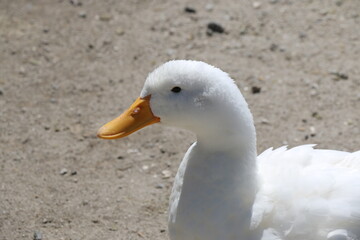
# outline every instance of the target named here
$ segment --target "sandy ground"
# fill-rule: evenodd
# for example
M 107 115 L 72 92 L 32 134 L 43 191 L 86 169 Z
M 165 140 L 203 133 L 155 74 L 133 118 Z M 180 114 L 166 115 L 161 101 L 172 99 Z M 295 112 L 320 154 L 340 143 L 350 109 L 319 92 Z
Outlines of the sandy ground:
M 360 0 L 306 0 L 302 1 L 286 0 L 241 1 L 237 0 L 190 1 L 60 0 L 0 0 L 0 239 L 64 239 L 68 240 L 93 239 L 167 239 L 167 202 L 174 175 L 185 151 L 195 138 L 192 134 L 182 130 L 155 125 L 124 139 L 105 141 L 96 138 L 96 131 L 104 123 L 116 116 L 137 98 L 147 73 L 165 61 L 172 59 L 193 59 L 202 60 L 221 68 L 234 78 L 248 101 L 256 120 L 259 152 L 273 146 L 317 143 L 318 147 L 352 151 L 360 149 Z M 224 33 L 209 32 L 206 26 L 211 22 L 218 23 L 225 29 Z M 191 7 L 196 13 L 185 12 L 184 7 Z M 259 93 L 252 93 L 253 87 L 261 89 Z

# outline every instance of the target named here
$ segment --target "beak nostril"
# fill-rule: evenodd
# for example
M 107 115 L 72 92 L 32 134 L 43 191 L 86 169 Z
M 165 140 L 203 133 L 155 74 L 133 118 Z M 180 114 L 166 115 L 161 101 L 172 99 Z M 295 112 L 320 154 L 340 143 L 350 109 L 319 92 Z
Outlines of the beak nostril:
M 137 107 L 132 111 L 131 115 L 135 115 L 139 113 L 141 109 L 139 108 L 141 107 Z
M 126 136 L 144 127 L 155 123 L 160 122 L 160 118 L 156 117 L 152 112 L 149 104 L 150 96 L 143 98 L 138 98 L 126 111 L 116 118 L 106 124 L 100 128 L 97 135 L 101 138 L 106 139 L 112 139 L 121 138 Z

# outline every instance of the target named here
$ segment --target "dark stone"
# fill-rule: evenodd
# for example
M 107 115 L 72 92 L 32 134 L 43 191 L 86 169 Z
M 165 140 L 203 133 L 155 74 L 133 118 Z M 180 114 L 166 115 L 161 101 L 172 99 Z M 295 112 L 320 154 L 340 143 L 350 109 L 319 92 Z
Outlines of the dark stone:
M 212 22 L 208 24 L 207 27 L 207 28 L 213 32 L 218 33 L 224 33 L 225 29 L 219 24 Z
M 184 10 L 186 13 L 190 13 L 195 14 L 196 12 L 197 11 L 193 8 L 189 7 L 185 7 Z
M 256 86 L 253 86 L 251 89 L 251 90 L 253 94 L 257 94 L 261 92 L 261 88 Z

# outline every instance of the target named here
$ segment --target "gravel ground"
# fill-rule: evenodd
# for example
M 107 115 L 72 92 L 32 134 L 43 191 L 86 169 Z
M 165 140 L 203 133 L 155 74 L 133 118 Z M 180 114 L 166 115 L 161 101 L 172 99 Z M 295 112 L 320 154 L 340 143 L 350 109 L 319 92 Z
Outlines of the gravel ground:
M 316 143 L 318 147 L 352 151 L 360 149 L 360 1 L 354 0 L 283 0 L 243 1 L 236 0 L 190 1 L 60 0 L 1 0 L 0 6 L 0 239 L 64 239 L 68 240 L 93 239 L 167 239 L 167 202 L 174 176 L 182 156 L 195 137 L 187 131 L 154 125 L 124 139 L 106 141 L 95 138 L 97 129 L 129 106 L 138 96 L 147 73 L 165 61 L 172 59 L 190 59 L 201 60 L 221 68 L 233 77 L 250 105 L 255 118 L 258 135 L 258 152 L 274 146 Z

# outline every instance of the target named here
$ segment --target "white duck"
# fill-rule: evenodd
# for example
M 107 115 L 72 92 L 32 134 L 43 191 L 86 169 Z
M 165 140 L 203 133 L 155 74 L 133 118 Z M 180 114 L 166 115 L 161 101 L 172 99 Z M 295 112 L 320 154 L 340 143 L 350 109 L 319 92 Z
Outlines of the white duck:
M 202 62 L 178 60 L 167 62 L 149 74 L 139 97 L 131 107 L 117 118 L 103 126 L 98 133 L 99 137 L 109 139 L 124 137 L 145 126 L 158 122 L 187 129 L 196 133 L 197 141 L 190 147 L 182 161 L 176 176 L 170 200 L 169 217 L 169 232 L 171 240 L 211 240 L 296 239 L 306 240 L 323 239 L 360 239 L 360 151 L 352 153 L 330 150 L 313 149 L 313 145 L 305 145 L 290 149 L 283 147 L 274 150 L 270 148 L 257 157 L 256 148 L 256 135 L 252 115 L 245 100 L 237 87 L 229 76 L 219 69 Z

